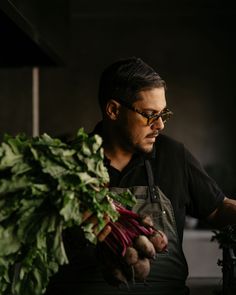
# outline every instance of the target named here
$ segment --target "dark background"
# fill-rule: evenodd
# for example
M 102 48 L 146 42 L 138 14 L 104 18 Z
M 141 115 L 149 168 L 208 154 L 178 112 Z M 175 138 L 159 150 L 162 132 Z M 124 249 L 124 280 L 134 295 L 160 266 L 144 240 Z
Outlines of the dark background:
M 105 66 L 122 57 L 135 56 L 140 57 L 156 69 L 167 83 L 168 88 L 167 95 L 168 105 L 175 115 L 165 128 L 167 134 L 183 142 L 201 162 L 208 171 L 225 191 L 228 196 L 236 195 L 236 151 L 235 120 L 236 101 L 235 79 L 236 53 L 235 28 L 236 9 L 229 1 L 209 0 L 192 1 L 124 0 L 111 1 L 105 0 L 91 0 L 11 1 L 12 5 L 6 0 L 1 0 L 0 9 L 0 123 L 0 138 L 6 132 L 14 134 L 22 131 L 31 136 L 32 130 L 32 66 L 40 66 L 40 133 L 46 132 L 54 136 L 73 135 L 81 125 L 89 132 L 101 117 L 97 101 L 98 79 Z

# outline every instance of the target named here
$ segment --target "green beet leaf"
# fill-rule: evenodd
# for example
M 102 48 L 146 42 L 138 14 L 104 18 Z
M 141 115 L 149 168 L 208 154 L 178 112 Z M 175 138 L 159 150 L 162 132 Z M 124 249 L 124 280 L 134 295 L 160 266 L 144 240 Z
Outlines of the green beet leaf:
M 60 265 L 69 263 L 63 240 L 63 232 L 69 227 L 80 226 L 89 242 L 96 243 L 96 236 L 93 231 L 93 224 L 87 223 L 82 223 L 84 211 L 88 210 L 97 216 L 99 229 L 104 228 L 104 214 L 108 214 L 113 221 L 117 219 L 118 215 L 111 203 L 114 200 L 126 206 L 132 206 L 135 198 L 128 192 L 124 194 L 111 193 L 107 187 L 109 180 L 108 173 L 103 162 L 103 151 L 101 138 L 97 135 L 91 137 L 80 128 L 75 139 L 69 144 L 45 134 L 34 138 L 30 138 L 23 135 L 12 136 L 6 135 L 0 147 L 0 295 L 41 295 L 45 293 L 50 277 L 58 271 Z

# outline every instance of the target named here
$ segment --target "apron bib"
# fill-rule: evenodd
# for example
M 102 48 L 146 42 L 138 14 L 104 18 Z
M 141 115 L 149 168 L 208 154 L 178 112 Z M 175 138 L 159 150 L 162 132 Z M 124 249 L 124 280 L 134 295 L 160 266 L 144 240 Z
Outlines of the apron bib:
M 156 282 L 160 281 L 164 282 L 179 281 L 183 282 L 186 280 L 188 273 L 188 269 L 187 264 L 179 239 L 172 205 L 170 201 L 160 189 L 158 186 L 154 185 L 154 180 L 150 162 L 146 159 L 145 164 L 148 177 L 148 186 L 136 186 L 128 188 L 135 196 L 137 201 L 132 210 L 140 214 L 146 214 L 151 216 L 154 222 L 154 226 L 158 229 L 162 230 L 167 236 L 168 240 L 168 252 L 162 253 L 158 253 L 156 260 L 151 263 L 151 270 L 146 282 Z M 115 192 L 120 193 L 127 190 L 127 188 L 112 187 L 111 190 Z

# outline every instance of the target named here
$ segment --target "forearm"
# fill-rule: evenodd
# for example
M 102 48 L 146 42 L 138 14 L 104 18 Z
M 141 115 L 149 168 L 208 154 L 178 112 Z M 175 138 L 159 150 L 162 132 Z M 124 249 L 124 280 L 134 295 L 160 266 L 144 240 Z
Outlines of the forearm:
M 210 223 L 214 226 L 220 228 L 229 225 L 236 224 L 236 200 L 225 198 L 223 202 L 220 207 L 215 210 L 208 218 L 209 223 Z

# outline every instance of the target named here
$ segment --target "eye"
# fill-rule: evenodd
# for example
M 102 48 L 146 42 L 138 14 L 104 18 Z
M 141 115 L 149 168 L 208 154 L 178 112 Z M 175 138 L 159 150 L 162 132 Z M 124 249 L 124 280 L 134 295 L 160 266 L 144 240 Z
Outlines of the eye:
M 155 116 L 155 112 L 145 112 L 145 113 L 148 117 L 152 117 Z
M 166 112 L 163 110 L 159 112 L 154 111 L 150 111 L 148 114 L 149 117 L 152 118 L 156 118 L 160 116 L 163 112 Z
M 154 111 L 150 111 L 152 110 L 148 111 L 143 111 L 143 113 L 149 117 L 152 117 L 158 115 L 158 113 Z

